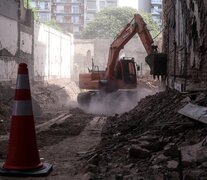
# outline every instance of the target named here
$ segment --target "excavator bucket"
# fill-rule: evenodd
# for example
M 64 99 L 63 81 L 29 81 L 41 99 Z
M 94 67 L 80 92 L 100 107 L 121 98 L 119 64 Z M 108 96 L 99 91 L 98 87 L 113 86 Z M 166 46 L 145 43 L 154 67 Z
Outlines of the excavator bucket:
M 162 76 L 160 77 L 165 78 L 167 75 L 167 54 L 163 53 L 152 53 L 154 54 L 149 54 L 145 59 L 146 63 L 149 65 L 150 69 L 150 74 L 153 75 L 154 79 L 157 76 L 159 80 L 159 76 Z

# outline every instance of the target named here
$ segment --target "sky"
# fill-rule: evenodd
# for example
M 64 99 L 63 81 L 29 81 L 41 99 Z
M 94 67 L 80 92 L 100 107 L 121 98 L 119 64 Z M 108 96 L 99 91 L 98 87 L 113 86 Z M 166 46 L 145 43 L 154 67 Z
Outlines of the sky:
M 127 6 L 132 7 L 136 9 L 138 9 L 138 0 L 119 0 L 119 3 L 121 7 L 123 6 Z

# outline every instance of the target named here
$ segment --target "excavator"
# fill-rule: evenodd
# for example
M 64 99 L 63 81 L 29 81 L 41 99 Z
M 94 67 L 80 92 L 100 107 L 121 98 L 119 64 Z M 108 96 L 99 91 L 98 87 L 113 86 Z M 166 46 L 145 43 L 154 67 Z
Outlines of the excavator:
M 79 74 L 79 88 L 82 89 L 89 90 L 78 94 L 77 100 L 80 105 L 87 105 L 91 102 L 94 97 L 104 97 L 104 95 L 111 93 L 118 92 L 122 90 L 130 94 L 131 90 L 137 88 L 137 71 L 136 64 L 133 57 L 124 57 L 119 60 L 119 53 L 129 41 L 129 40 L 133 38 L 135 34 L 138 34 L 145 49 L 147 53 L 147 57 L 144 59 L 150 68 L 150 73 L 155 77 L 161 76 L 163 79 L 167 73 L 167 55 L 163 53 L 158 53 L 157 48 L 149 31 L 146 24 L 140 14 L 134 14 L 133 18 L 120 32 L 113 41 L 110 46 L 107 66 L 106 70 L 99 70 L 98 66 L 95 66 L 92 61 L 92 69 L 87 73 Z

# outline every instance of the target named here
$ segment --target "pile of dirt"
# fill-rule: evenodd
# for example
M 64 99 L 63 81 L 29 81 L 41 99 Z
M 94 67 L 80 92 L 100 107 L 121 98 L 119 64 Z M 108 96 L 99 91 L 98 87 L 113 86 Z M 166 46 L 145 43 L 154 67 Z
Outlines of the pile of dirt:
M 59 114 L 61 114 L 62 109 L 64 109 L 68 108 L 69 104 L 69 103 L 73 97 L 74 100 L 75 93 L 77 90 L 75 88 L 74 82 L 67 83 L 69 82 L 65 80 L 60 81 L 57 80 L 56 84 L 39 82 L 36 82 L 30 85 L 32 99 L 33 111 L 35 122 L 37 124 L 44 122 Z M 11 119 L 13 103 L 15 91 L 15 86 L 11 84 L 8 82 L 9 83 L 4 83 L 0 84 L 0 135 L 4 135 L 8 133 L 10 126 L 10 119 Z
M 14 94 L 14 90 L 11 86 L 3 84 L 0 84 L 0 135 L 8 134 L 7 133 L 9 128 L 10 122 L 10 117 L 12 109 L 12 101 Z
M 207 162 L 207 145 L 206 141 L 207 131 L 207 126 L 203 124 L 178 114 L 177 111 L 190 101 L 191 96 L 183 95 L 171 91 L 161 92 L 141 100 L 135 108 L 129 112 L 121 115 L 116 115 L 108 118 L 102 133 L 102 140 L 99 146 L 84 157 L 88 163 L 86 170 L 90 175 L 92 179 L 137 180 L 156 180 L 173 179 L 171 180 L 183 179 L 187 180 L 192 179 L 205 179 L 207 176 Z

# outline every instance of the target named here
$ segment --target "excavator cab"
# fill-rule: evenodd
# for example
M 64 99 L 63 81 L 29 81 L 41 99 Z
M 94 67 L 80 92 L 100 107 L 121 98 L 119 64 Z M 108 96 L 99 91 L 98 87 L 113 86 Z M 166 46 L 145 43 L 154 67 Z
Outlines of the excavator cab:
M 128 57 L 124 57 L 118 61 L 117 72 L 117 78 L 118 80 L 122 80 L 125 84 L 136 84 L 137 82 L 136 72 L 134 58 Z

